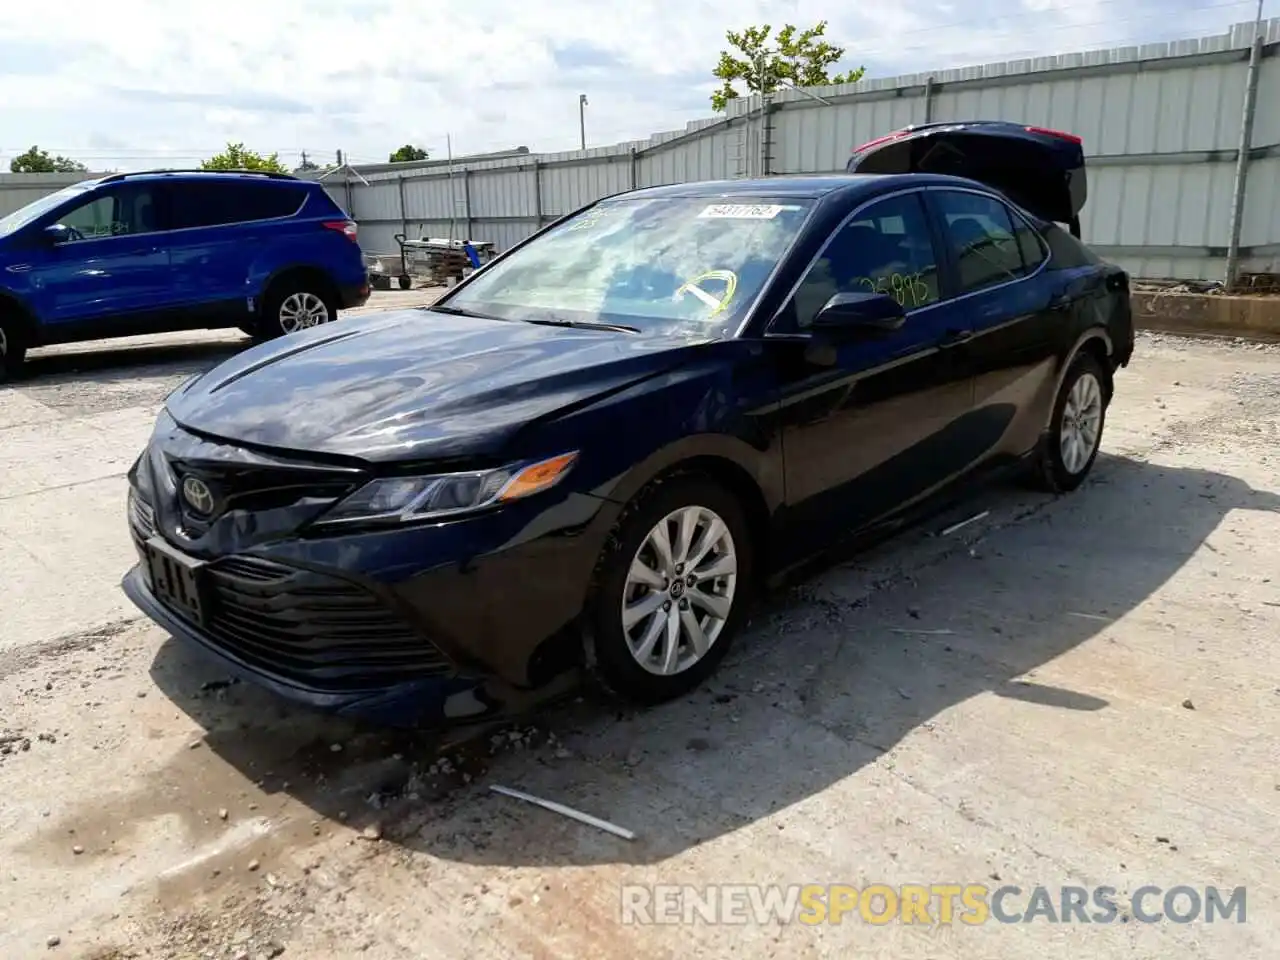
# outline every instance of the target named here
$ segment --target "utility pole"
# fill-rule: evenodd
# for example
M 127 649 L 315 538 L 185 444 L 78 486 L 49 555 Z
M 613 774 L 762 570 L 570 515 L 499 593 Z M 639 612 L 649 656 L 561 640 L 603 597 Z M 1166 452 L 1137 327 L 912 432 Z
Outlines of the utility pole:
M 1258 0 L 1246 77 L 1245 92 L 1234 181 L 1229 232 L 1229 243 L 1224 281 L 1225 292 L 1231 293 L 1235 287 L 1238 279 L 1240 237 L 1242 232 L 1248 162 L 1252 139 L 1252 133 L 1256 109 L 1258 74 L 1263 42 L 1263 12 L 1264 0 Z
M 582 152 L 586 150 L 585 124 L 585 108 L 588 104 L 587 94 L 583 93 L 579 97 L 580 140 L 581 148 Z

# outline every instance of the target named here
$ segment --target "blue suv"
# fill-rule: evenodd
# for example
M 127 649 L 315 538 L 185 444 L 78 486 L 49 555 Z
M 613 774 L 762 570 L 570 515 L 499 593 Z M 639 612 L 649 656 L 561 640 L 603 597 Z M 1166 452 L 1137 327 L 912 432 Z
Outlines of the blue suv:
M 364 304 L 370 294 L 368 271 L 357 241 L 357 226 L 317 183 L 282 174 L 249 172 L 157 171 L 112 175 L 66 187 L 0 219 L 0 381 L 18 372 L 27 348 L 51 344 L 191 329 L 238 328 L 265 339 L 333 320 L 337 310 Z

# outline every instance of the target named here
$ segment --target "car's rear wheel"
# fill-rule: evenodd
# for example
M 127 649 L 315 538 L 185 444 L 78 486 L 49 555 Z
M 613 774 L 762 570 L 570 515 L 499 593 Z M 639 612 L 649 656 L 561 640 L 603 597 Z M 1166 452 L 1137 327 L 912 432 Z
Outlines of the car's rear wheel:
M 0 384 L 17 378 L 21 372 L 25 358 L 26 348 L 25 340 L 19 325 L 8 319 L 0 318 Z
M 282 284 L 269 294 L 264 305 L 264 318 L 265 332 L 272 337 L 292 333 L 322 325 L 335 319 L 337 314 L 336 307 L 332 297 L 316 284 L 303 281 Z
M 723 659 L 744 618 L 753 576 L 753 541 L 741 503 L 731 492 L 707 477 L 681 476 L 653 485 L 629 505 L 599 564 L 592 600 L 587 611 L 586 638 L 587 664 L 597 681 L 616 696 L 637 703 L 658 703 L 684 694 L 704 681 Z
M 1080 352 L 1073 361 L 1059 389 L 1049 430 L 1038 453 L 1033 470 L 1033 480 L 1036 486 L 1049 492 L 1060 493 L 1070 492 L 1080 486 L 1092 468 L 1099 452 L 1109 400 L 1108 379 L 1101 363 L 1092 353 Z
M 398 279 L 398 285 L 401 290 L 409 290 L 412 284 L 412 278 L 407 275 L 401 275 Z

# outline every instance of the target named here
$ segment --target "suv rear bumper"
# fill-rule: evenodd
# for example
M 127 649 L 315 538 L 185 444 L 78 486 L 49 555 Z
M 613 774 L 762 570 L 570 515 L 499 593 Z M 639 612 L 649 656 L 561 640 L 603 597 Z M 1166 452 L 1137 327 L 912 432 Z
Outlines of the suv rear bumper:
M 362 306 L 370 299 L 372 288 L 367 279 L 363 284 L 356 286 L 347 286 L 339 289 L 339 309 L 349 309 Z

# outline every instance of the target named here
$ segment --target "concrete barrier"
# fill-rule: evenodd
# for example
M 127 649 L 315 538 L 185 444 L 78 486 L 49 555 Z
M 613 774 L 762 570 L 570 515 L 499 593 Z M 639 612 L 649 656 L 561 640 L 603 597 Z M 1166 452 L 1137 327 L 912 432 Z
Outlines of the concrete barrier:
M 1280 342 L 1280 296 L 1235 296 L 1174 292 L 1140 292 L 1132 294 L 1131 301 L 1135 325 L 1139 329 L 1188 335 L 1237 337 L 1266 342 Z

